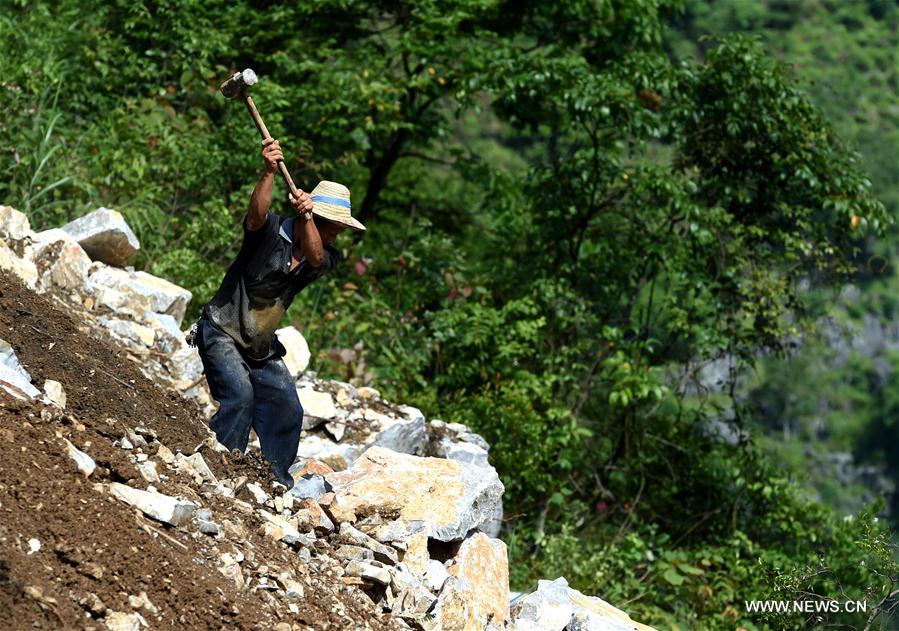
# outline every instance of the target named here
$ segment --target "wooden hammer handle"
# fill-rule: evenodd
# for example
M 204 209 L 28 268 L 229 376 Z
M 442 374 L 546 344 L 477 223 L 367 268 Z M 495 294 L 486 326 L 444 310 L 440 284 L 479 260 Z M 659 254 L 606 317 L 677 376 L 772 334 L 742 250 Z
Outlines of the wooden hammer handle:
M 244 93 L 243 100 L 259 132 L 264 140 L 272 137 L 264 123 L 252 99 L 248 94 Z M 293 181 L 283 160 L 277 160 L 278 168 L 291 193 L 295 197 L 299 197 L 299 192 Z

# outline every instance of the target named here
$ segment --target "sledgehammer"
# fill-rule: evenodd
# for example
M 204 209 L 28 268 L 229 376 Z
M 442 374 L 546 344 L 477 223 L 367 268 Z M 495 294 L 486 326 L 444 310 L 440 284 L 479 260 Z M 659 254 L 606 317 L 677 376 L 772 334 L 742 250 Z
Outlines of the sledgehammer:
M 247 68 L 241 72 L 237 72 L 220 86 L 220 91 L 225 98 L 239 98 L 243 101 L 263 139 L 269 139 L 271 136 L 260 115 L 252 99 L 248 93 L 249 88 L 257 83 L 258 77 L 252 69 Z M 298 198 L 299 192 L 293 181 L 283 160 L 278 160 L 278 166 L 279 170 L 292 195 Z

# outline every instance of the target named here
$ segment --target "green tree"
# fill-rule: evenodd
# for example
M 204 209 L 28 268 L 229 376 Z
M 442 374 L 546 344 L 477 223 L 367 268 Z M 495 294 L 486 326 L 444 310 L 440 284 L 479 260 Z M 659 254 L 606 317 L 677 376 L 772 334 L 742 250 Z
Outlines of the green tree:
M 548 572 L 568 574 L 575 586 L 599 593 L 658 626 L 798 628 L 809 622 L 798 616 L 750 620 L 741 607 L 744 599 L 847 593 L 883 598 L 895 573 L 882 526 L 867 514 L 849 522 L 812 500 L 752 441 L 729 445 L 707 430 L 727 398 L 704 396 L 696 367 L 724 355 L 746 367 L 802 329 L 815 313 L 802 283 L 830 283 L 850 272 L 865 235 L 890 222 L 857 161 L 786 69 L 753 40 L 741 37 L 706 42 L 702 60 L 678 60 L 665 30 L 682 3 L 653 0 L 596 2 L 316 2 L 259 6 L 247 2 L 79 3 L 6 3 L 0 37 L 12 44 L 11 74 L 0 98 L 8 117 L 1 121 L 0 197 L 28 209 L 38 227 L 59 223 L 100 201 L 123 209 L 145 244 L 140 264 L 196 291 L 195 312 L 215 287 L 234 250 L 237 224 L 260 168 L 254 132 L 243 108 L 216 95 L 217 84 L 232 70 L 252 65 L 262 77 L 255 100 L 289 152 L 288 166 L 307 189 L 321 177 L 348 182 L 370 232 L 344 247 L 343 270 L 301 295 L 289 315 L 319 351 L 315 366 L 322 374 L 363 381 L 373 377 L 389 397 L 417 402 L 429 415 L 467 422 L 485 435 L 507 487 L 508 533 L 517 588 Z M 796 17 L 775 6 L 772 20 Z M 850 615 L 825 621 L 858 623 Z

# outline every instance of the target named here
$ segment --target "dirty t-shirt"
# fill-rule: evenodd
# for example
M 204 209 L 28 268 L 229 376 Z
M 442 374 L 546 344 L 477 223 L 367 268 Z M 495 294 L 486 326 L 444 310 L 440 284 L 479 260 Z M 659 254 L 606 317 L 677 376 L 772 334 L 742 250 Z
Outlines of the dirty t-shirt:
M 255 231 L 247 230 L 245 221 L 243 242 L 237 257 L 228 270 L 218 291 L 204 309 L 204 313 L 216 325 L 232 337 L 251 359 L 262 360 L 275 354 L 276 337 L 274 333 L 283 315 L 292 302 L 297 293 L 318 277 L 330 272 L 337 266 L 340 256 L 336 249 L 329 245 L 324 246 L 324 260 L 321 266 L 313 268 L 303 256 L 295 269 L 291 271 L 292 234 L 294 217 L 282 218 L 269 211 L 263 226 Z

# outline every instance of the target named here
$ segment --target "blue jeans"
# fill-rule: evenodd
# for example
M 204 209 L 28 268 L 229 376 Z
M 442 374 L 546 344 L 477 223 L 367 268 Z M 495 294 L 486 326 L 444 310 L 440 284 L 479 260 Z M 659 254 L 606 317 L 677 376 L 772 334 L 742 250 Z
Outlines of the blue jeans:
M 246 452 L 251 426 L 259 437 L 263 456 L 270 463 L 274 474 L 290 490 L 294 481 L 288 471 L 296 456 L 303 416 L 303 410 L 296 392 L 294 381 L 282 359 L 284 351 L 279 342 L 275 345 L 281 352 L 265 360 L 253 360 L 245 355 L 230 336 L 204 316 L 199 321 L 196 343 L 212 397 L 221 405 L 209 423 L 218 441 L 230 450 L 236 449 Z

